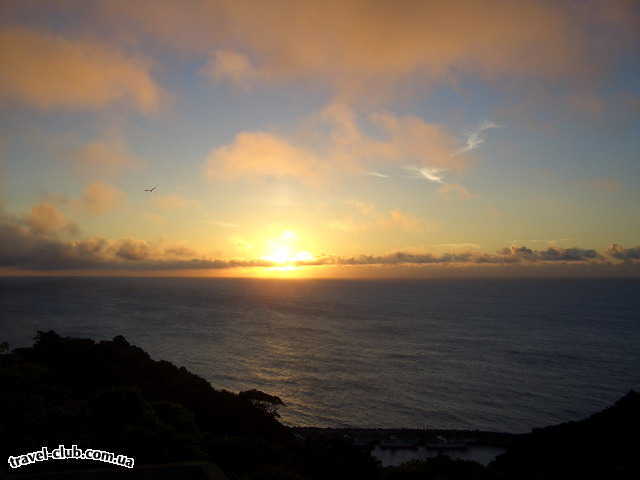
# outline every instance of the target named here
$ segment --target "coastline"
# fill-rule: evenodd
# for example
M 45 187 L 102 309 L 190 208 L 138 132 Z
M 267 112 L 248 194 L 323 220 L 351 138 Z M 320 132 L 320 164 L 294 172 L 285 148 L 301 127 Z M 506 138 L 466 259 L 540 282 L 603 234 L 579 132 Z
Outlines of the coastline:
M 527 435 L 492 431 L 447 429 L 421 429 L 399 428 L 369 428 L 347 427 L 293 427 L 291 429 L 302 436 L 315 435 L 331 437 L 339 436 L 351 438 L 356 445 L 370 443 L 374 444 L 383 442 L 391 437 L 406 441 L 405 445 L 419 445 L 427 443 L 435 437 L 442 437 L 446 442 L 455 443 L 463 441 L 470 445 L 494 446 L 507 448 L 512 445 L 514 441 Z
M 527 435 L 501 432 L 473 430 L 389 428 L 319 427 L 290 427 L 299 439 L 305 441 L 311 439 L 329 442 L 345 441 L 379 461 L 383 467 L 396 466 L 411 460 L 423 460 L 444 455 L 454 459 L 474 461 L 486 466 L 502 454 L 519 439 Z

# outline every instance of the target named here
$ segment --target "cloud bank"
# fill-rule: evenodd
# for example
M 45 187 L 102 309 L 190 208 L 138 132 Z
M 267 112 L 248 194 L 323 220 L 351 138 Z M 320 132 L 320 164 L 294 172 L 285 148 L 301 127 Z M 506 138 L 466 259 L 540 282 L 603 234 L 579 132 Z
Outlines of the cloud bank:
M 207 258 L 184 246 L 164 247 L 142 240 L 129 238 L 118 240 L 110 240 L 95 237 L 76 240 L 64 240 L 69 223 L 53 207 L 44 204 L 36 206 L 30 213 L 20 217 L 3 214 L 0 218 L 0 268 L 11 268 L 17 271 L 48 271 L 83 270 L 87 272 L 117 270 L 145 271 L 168 270 L 217 270 L 259 267 L 276 267 L 280 264 L 263 259 L 219 259 Z M 494 253 L 483 253 L 474 248 L 466 252 L 436 254 L 427 252 L 421 253 L 397 252 L 385 255 L 334 256 L 330 255 L 319 256 L 313 259 L 293 262 L 296 266 L 417 266 L 440 265 L 464 266 L 497 265 L 539 265 L 568 264 L 589 266 L 625 264 L 640 264 L 640 247 L 627 248 L 614 244 L 604 254 L 592 249 L 548 247 L 542 250 L 536 250 L 523 246 L 511 246 Z M 409 221 L 397 212 L 391 212 L 390 221 L 403 223 Z
M 607 250 L 607 254 L 614 258 L 628 262 L 640 261 L 640 246 L 631 248 L 625 248 L 617 244 L 612 244 Z

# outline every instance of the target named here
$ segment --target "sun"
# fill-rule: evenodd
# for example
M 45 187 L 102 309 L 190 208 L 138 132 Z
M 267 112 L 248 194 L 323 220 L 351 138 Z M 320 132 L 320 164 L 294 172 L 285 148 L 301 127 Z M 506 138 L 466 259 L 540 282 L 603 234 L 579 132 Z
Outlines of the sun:
M 313 255 L 307 251 L 300 249 L 298 245 L 299 239 L 298 235 L 291 230 L 284 230 L 279 237 L 267 241 L 267 254 L 262 257 L 263 259 L 274 263 L 279 266 L 295 267 L 297 263 L 310 261 L 314 259 Z

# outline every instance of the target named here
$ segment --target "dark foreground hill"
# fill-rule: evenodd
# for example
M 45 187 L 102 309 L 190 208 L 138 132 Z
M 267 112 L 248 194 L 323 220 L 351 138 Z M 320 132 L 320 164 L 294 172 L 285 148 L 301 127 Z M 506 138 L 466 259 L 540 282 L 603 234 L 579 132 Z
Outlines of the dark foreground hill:
M 140 348 L 131 345 L 121 336 L 105 341 L 62 337 L 52 332 L 38 332 L 33 346 L 0 355 L 0 451 L 5 458 L 60 445 L 102 449 L 135 458 L 139 474 L 143 474 L 142 465 L 194 462 L 198 465 L 216 464 L 232 479 L 252 480 L 381 479 L 482 479 L 639 478 L 636 432 L 640 426 L 640 395 L 632 391 L 611 407 L 585 420 L 544 428 L 522 436 L 488 468 L 476 463 L 440 457 L 384 469 L 373 460 L 366 449 L 356 448 L 340 431 L 333 436 L 309 434 L 302 436 L 278 422 L 277 408 L 284 403 L 277 397 L 255 390 L 237 393 L 215 389 L 204 379 L 166 361 L 156 361 Z M 83 470 L 85 475 L 105 466 L 97 462 L 73 460 L 41 462 L 11 470 L 5 465 L 5 472 L 11 472 L 18 477 L 40 472 Z M 170 472 L 182 467 L 167 467 L 164 474 L 154 478 L 174 478 Z M 54 478 L 79 478 L 62 475 Z M 175 478 L 186 478 L 182 473 Z
M 16 349 L 0 356 L 0 450 L 4 458 L 38 450 L 47 445 L 50 450 L 61 445 L 105 450 L 135 458 L 136 465 L 191 461 L 208 461 L 217 464 L 232 478 L 288 478 L 292 479 L 350 478 L 358 471 L 375 475 L 377 466 L 366 454 L 346 445 L 303 442 L 277 420 L 277 406 L 282 403 L 279 398 L 254 390 L 238 394 L 214 388 L 204 379 L 166 361 L 155 361 L 145 352 L 119 336 L 110 341 L 95 342 L 89 339 L 65 338 L 51 332 L 38 332 L 33 347 Z M 11 473 L 23 473 L 101 467 L 100 462 L 75 461 L 50 461 L 20 467 Z
M 638 436 L 640 429 L 640 393 L 631 391 L 612 406 L 586 419 L 533 430 L 530 434 L 522 436 L 510 447 L 506 453 L 498 457 L 489 467 L 509 478 L 528 479 L 534 480 L 579 478 L 622 479 L 640 479 L 640 441 Z

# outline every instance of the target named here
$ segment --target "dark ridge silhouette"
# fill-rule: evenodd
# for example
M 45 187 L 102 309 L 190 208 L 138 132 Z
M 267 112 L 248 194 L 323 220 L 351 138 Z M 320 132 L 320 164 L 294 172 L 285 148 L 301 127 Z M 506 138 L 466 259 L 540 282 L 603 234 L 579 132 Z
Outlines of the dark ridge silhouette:
M 569 478 L 636 479 L 640 478 L 640 459 L 638 453 L 638 433 L 640 429 L 640 394 L 632 390 L 612 406 L 581 421 L 569 422 L 534 430 L 529 434 L 521 436 L 505 453 L 497 458 L 489 467 L 508 478 L 531 479 L 565 479 Z
M 219 465 L 230 478 L 256 479 L 261 478 L 319 479 L 324 478 L 358 478 L 358 472 L 368 472 L 368 479 L 377 476 L 377 464 L 367 455 L 348 445 L 334 442 L 319 444 L 296 437 L 291 430 L 278 422 L 277 408 L 285 404 L 280 398 L 255 389 L 238 394 L 215 389 L 204 379 L 166 361 L 156 361 L 140 348 L 129 344 L 122 335 L 106 341 L 62 337 L 50 331 L 37 333 L 33 346 L 0 354 L 0 449 L 5 459 L 47 447 L 51 450 L 61 444 L 105 450 L 135 458 L 136 466 L 189 461 L 208 461 Z M 25 466 L 11 472 L 19 477 L 29 473 L 101 469 L 101 463 L 75 460 L 42 462 Z M 5 471 L 11 471 L 5 462 Z
M 278 480 L 370 479 L 374 480 L 461 479 L 551 479 L 582 478 L 622 479 L 640 478 L 636 433 L 640 424 L 640 394 L 632 391 L 611 407 L 584 420 L 535 430 L 528 434 L 508 437 L 511 447 L 486 468 L 475 462 L 450 459 L 444 456 L 383 469 L 370 455 L 370 446 L 363 448 L 347 433 L 358 434 L 357 429 L 291 429 L 279 423 L 277 408 L 286 405 L 279 397 L 253 389 L 238 394 L 215 389 L 204 379 L 166 361 L 154 361 L 141 349 L 128 343 L 122 336 L 106 341 L 62 337 L 50 331 L 37 333 L 33 347 L 10 350 L 6 344 L 0 342 L 0 448 L 5 458 L 60 445 L 102 449 L 135 458 L 138 473 L 130 472 L 129 478 L 184 478 L 188 470 L 201 473 L 219 466 L 231 480 Z M 126 473 L 95 462 L 75 460 L 43 462 L 25 466 L 11 472 L 10 478 L 108 478 Z M 502 434 L 483 432 L 483 438 L 505 441 Z M 153 464 L 163 464 L 159 471 Z

